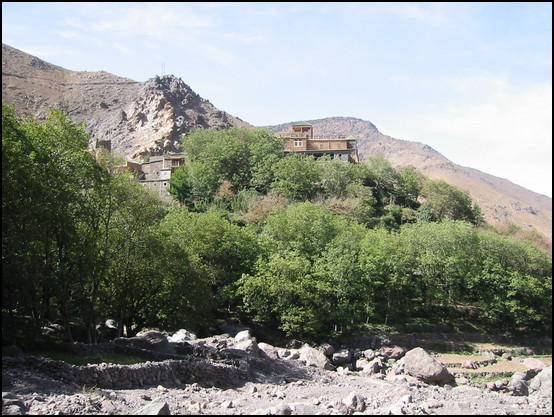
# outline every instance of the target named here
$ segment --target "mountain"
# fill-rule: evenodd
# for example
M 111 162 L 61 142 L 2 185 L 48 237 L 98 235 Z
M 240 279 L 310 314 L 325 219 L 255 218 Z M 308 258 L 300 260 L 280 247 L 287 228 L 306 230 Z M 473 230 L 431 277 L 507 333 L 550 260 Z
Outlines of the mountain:
M 115 154 L 128 159 L 138 159 L 147 154 L 154 155 L 177 150 L 178 139 L 181 135 L 197 128 L 225 129 L 233 126 L 253 128 L 250 124 L 214 107 L 210 102 L 197 94 L 180 79 L 173 76 L 155 77 L 145 82 L 138 82 L 103 72 L 81 72 L 66 70 L 2 43 L 2 100 L 7 103 L 14 103 L 18 116 L 33 115 L 40 120 L 46 117 L 50 107 L 64 109 L 75 122 L 85 122 L 91 137 L 90 147 L 96 146 L 97 141 L 111 141 L 111 149 Z M 526 230 L 535 229 L 552 241 L 552 199 L 533 192 L 503 179 L 466 167 L 456 165 L 428 146 L 421 143 L 395 139 L 380 133 L 371 122 L 351 117 L 333 117 L 310 121 L 316 135 L 337 134 L 352 135 L 358 139 L 359 156 L 362 161 L 370 155 L 381 154 L 397 167 L 412 165 L 431 179 L 442 179 L 455 186 L 467 190 L 483 211 L 486 221 L 492 224 L 512 223 Z M 289 131 L 291 123 L 265 127 L 275 132 Z
M 392 163 L 394 167 L 412 166 L 431 179 L 441 179 L 461 189 L 468 191 L 473 199 L 481 208 L 487 222 L 493 225 L 512 223 L 526 230 L 537 230 L 552 241 L 552 199 L 517 185 L 508 180 L 491 175 L 472 168 L 457 165 L 429 146 L 418 142 L 396 139 L 383 134 L 370 122 L 350 117 L 332 117 L 330 118 L 306 121 L 312 125 L 315 135 L 352 135 L 357 139 L 359 157 L 361 161 L 372 155 L 380 154 Z M 276 133 L 289 131 L 293 122 L 271 126 L 265 127 Z
M 103 72 L 80 72 L 67 70 L 45 61 L 2 43 L 2 100 L 7 103 L 14 103 L 17 116 L 34 115 L 40 120 L 46 117 L 50 107 L 66 110 L 74 122 L 85 122 L 91 137 L 90 147 L 94 147 L 97 141 L 111 141 L 111 148 L 114 154 L 131 159 L 137 159 L 146 154 L 157 154 L 177 151 L 178 139 L 181 135 L 197 128 L 225 129 L 233 126 L 248 127 L 252 125 L 214 107 L 209 101 L 202 98 L 180 79 L 171 75 L 152 78 L 145 82 L 138 82 Z

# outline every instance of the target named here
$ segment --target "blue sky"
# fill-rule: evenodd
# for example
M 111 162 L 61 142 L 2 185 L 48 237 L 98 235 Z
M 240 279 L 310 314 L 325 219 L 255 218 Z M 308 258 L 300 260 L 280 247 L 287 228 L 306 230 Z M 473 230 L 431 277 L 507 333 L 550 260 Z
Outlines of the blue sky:
M 428 144 L 455 163 L 501 177 L 539 193 L 552 197 L 552 3 L 305 3 L 299 2 L 227 3 L 22 3 L 2 2 L 2 42 L 67 69 L 78 71 L 105 71 L 138 81 L 144 81 L 156 75 L 174 74 L 218 108 L 257 126 L 337 116 L 350 116 L 373 122 L 382 133 L 393 137 Z

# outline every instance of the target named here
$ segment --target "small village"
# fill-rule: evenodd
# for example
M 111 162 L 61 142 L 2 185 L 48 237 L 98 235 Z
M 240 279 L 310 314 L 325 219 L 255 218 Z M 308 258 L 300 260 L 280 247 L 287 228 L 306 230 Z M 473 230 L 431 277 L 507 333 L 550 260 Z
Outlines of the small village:
M 311 155 L 317 158 L 325 155 L 349 163 L 358 163 L 359 161 L 356 139 L 352 136 L 343 136 L 339 135 L 329 136 L 314 136 L 314 130 L 312 125 L 306 122 L 297 122 L 292 124 L 290 131 L 277 136 L 284 139 L 284 150 L 285 154 L 296 152 L 306 155 Z M 117 169 L 130 171 L 143 186 L 157 193 L 162 200 L 171 202 L 172 198 L 169 191 L 171 176 L 176 169 L 186 163 L 184 153 L 169 153 L 162 155 L 152 156 L 143 162 L 127 161 L 125 165 L 118 166 Z

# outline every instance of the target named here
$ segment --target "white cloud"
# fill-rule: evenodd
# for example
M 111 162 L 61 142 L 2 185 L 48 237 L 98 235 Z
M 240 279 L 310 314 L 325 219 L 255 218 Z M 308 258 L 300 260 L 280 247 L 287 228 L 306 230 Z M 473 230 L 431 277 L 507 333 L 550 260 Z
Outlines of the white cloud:
M 415 128 L 422 140 L 434 147 L 454 162 L 461 165 L 472 167 L 497 176 L 508 178 L 519 185 L 541 193 L 551 195 L 552 181 L 552 84 L 533 85 L 522 91 L 511 91 L 507 88 L 501 88 L 481 101 L 449 106 L 442 111 L 419 118 L 419 125 Z
M 82 40 L 86 38 L 80 32 L 73 30 L 64 30 L 62 31 L 55 31 L 55 33 L 62 37 L 73 41 L 74 40 Z

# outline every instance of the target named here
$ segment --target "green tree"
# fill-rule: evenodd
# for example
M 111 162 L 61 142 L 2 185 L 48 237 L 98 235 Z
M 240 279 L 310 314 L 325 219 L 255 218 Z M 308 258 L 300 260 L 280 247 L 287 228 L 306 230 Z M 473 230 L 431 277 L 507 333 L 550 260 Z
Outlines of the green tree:
M 402 244 L 410 252 L 412 268 L 410 272 L 411 276 L 417 283 L 423 307 L 422 312 L 429 317 L 433 314 L 443 319 L 447 318 L 457 303 L 467 301 L 467 288 L 468 282 L 477 271 L 476 265 L 479 242 L 475 230 L 470 223 L 463 221 L 455 221 L 446 219 L 439 223 L 428 223 L 422 222 L 402 226 L 400 237 Z
M 519 240 L 506 236 L 486 232 L 479 234 L 481 261 L 479 265 L 480 270 L 468 281 L 468 291 L 473 303 L 484 310 L 481 317 L 491 320 L 498 328 L 509 330 L 524 329 L 550 333 L 552 328 L 552 260 L 545 251 L 536 247 L 532 242 Z
M 309 200 L 315 196 L 318 190 L 319 174 L 319 170 L 316 164 L 314 157 L 310 155 L 302 155 L 297 153 L 293 153 L 282 159 L 275 165 L 274 181 L 271 187 L 272 191 L 276 192 L 288 198 L 298 201 L 302 201 Z
M 434 221 L 440 221 L 446 218 L 454 220 L 464 220 L 476 225 L 483 224 L 483 220 L 480 208 L 472 200 L 468 192 L 451 185 L 442 180 L 427 180 L 424 184 L 421 190 L 421 195 L 426 200 L 422 206 L 422 211 Z
M 36 318 L 45 318 L 51 300 L 55 299 L 62 313 L 69 340 L 72 340 L 70 322 L 72 310 L 79 307 L 75 302 L 92 255 L 89 244 L 79 236 L 81 218 L 90 210 L 91 196 L 97 182 L 102 180 L 103 172 L 91 154 L 87 152 L 88 136 L 84 129 L 84 125 L 71 122 L 67 115 L 59 111 L 53 111 L 43 124 L 30 119 L 20 122 L 16 120 L 12 109 L 3 105 L 3 181 L 3 223 L 9 227 L 3 230 L 3 255 L 6 262 L 4 284 L 8 287 L 26 288 L 18 296 L 19 304 L 27 304 L 22 310 L 31 311 Z M 16 248 L 7 240 L 20 241 L 24 238 L 29 242 L 21 248 Z M 14 180 L 22 175 L 22 167 L 27 170 L 28 178 L 18 185 Z M 17 261 L 24 273 L 24 277 L 19 277 L 18 267 L 11 262 Z M 25 217 L 35 218 L 24 226 Z M 14 302 L 8 300 L 9 308 L 14 308 Z M 30 188 L 21 188 L 26 182 Z M 26 236 L 20 235 L 24 229 Z
M 300 335 L 313 337 L 330 334 L 334 329 L 348 330 L 356 322 L 359 293 L 359 272 L 356 267 L 357 243 L 364 231 L 363 227 L 312 203 L 306 202 L 292 205 L 275 211 L 268 216 L 260 237 L 261 252 L 252 273 L 243 275 L 238 284 L 246 309 L 254 313 L 257 319 L 271 323 L 291 335 Z
M 320 170 L 320 174 L 319 176 L 322 190 L 325 196 L 339 198 L 344 197 L 347 191 L 347 187 L 358 179 L 356 168 L 355 164 L 346 163 L 338 159 L 332 159 L 327 156 L 317 159 L 317 165 Z
M 202 277 L 211 290 L 211 297 L 216 308 L 231 307 L 235 302 L 235 282 L 245 273 L 250 273 L 258 254 L 256 234 L 254 230 L 248 227 L 241 227 L 231 223 L 220 214 L 213 211 L 202 213 L 190 213 L 184 210 L 173 210 L 165 219 L 162 226 L 165 233 L 172 236 L 172 240 L 187 253 L 198 276 Z
M 175 172 L 171 182 L 170 193 L 179 201 L 190 207 L 199 207 L 203 209 L 213 202 L 215 194 L 223 182 L 229 182 L 232 192 L 237 193 L 244 189 L 253 188 L 261 192 L 266 192 L 273 181 L 273 175 L 274 167 L 283 156 L 283 142 L 265 129 L 249 129 L 233 127 L 225 130 L 218 131 L 203 129 L 190 132 L 182 139 L 182 147 L 186 157 L 187 165 L 181 167 Z
M 249 141 L 249 165 L 251 173 L 250 187 L 255 188 L 259 193 L 268 193 L 273 182 L 276 166 L 280 160 L 284 158 L 284 139 L 275 137 L 273 133 L 263 129 L 254 129 L 249 132 L 251 137 Z

